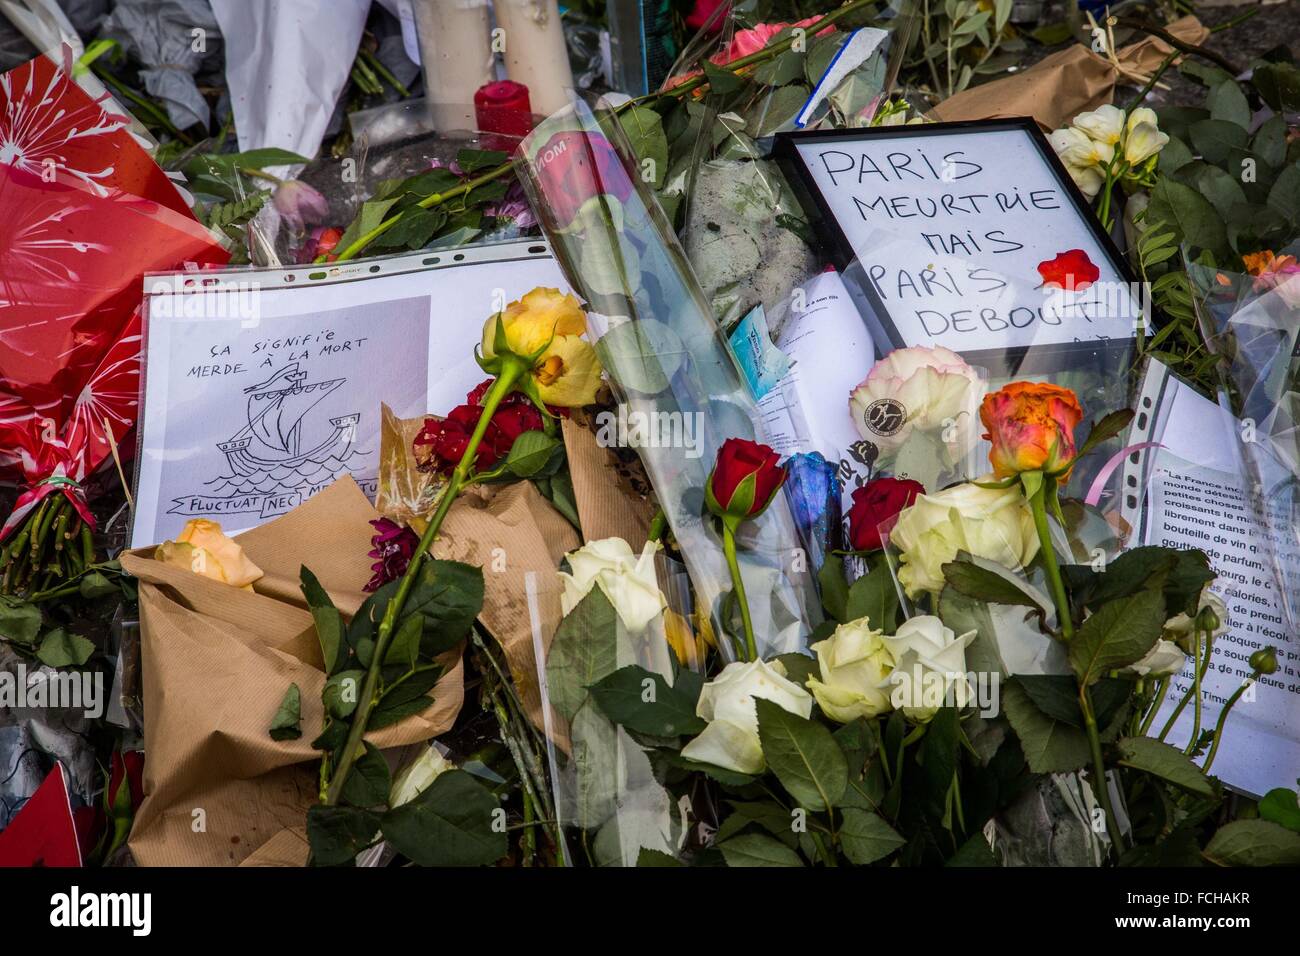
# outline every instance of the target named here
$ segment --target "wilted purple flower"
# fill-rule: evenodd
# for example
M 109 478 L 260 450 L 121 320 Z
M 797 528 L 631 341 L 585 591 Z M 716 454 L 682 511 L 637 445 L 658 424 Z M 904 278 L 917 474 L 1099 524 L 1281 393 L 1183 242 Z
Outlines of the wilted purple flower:
M 514 226 L 521 230 L 533 227 L 537 222 L 532 210 L 526 199 L 521 186 L 516 181 L 511 186 L 504 198 L 498 203 L 489 204 L 484 210 L 485 215 L 512 222 Z
M 368 592 L 374 592 L 387 583 L 401 577 L 406 571 L 419 543 L 419 538 L 412 530 L 387 518 L 379 518 L 368 522 L 377 530 L 372 538 L 372 549 L 367 556 L 377 559 L 372 566 L 373 576 L 363 589 Z
M 313 187 L 300 180 L 283 181 L 275 190 L 272 201 L 275 208 L 280 214 L 294 233 L 301 233 L 307 225 L 312 225 L 322 222 L 330 212 L 328 202 L 322 194 Z

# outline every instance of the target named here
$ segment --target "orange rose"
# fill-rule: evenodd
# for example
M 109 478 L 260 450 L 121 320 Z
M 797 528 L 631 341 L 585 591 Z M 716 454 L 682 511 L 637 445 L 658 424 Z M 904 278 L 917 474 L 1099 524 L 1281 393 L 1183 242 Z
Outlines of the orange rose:
M 1040 471 L 1059 476 L 1063 482 L 1067 478 L 1076 454 L 1074 431 L 1083 418 L 1083 412 L 1073 390 L 1046 383 L 1016 382 L 986 396 L 980 408 L 980 418 L 987 431 L 983 437 L 992 442 L 990 459 L 997 478 L 1006 478 L 1023 472 Z

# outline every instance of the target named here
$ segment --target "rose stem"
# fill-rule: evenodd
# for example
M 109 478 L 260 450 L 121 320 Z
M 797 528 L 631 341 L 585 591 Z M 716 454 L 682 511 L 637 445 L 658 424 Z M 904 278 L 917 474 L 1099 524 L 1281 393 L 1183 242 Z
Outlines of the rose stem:
M 1209 637 L 1209 632 L 1196 627 L 1196 637 L 1194 645 L 1194 679 L 1193 683 L 1194 699 L 1194 722 L 1191 734 L 1184 753 L 1190 755 L 1194 750 L 1199 737 L 1202 723 L 1202 698 L 1201 689 L 1204 672 L 1202 665 L 1203 641 L 1208 643 Z M 1208 666 L 1209 655 L 1207 646 L 1205 650 L 1205 662 Z
M 724 540 L 724 552 L 732 579 L 734 591 L 740 608 L 745 639 L 745 647 L 749 661 L 758 661 L 758 656 L 748 603 L 737 557 L 734 533 L 732 523 L 739 520 L 724 516 L 723 520 Z
M 1190 701 L 1193 693 L 1199 685 L 1204 673 L 1208 668 L 1211 657 L 1212 646 L 1208 648 L 1204 658 L 1200 663 L 1199 673 L 1194 673 L 1193 683 L 1185 693 L 1163 727 L 1158 739 L 1163 741 L 1172 729 L 1175 722 Z
M 1028 499 L 1039 539 L 1044 565 L 1057 609 L 1059 628 L 1064 639 L 1068 644 L 1074 637 L 1072 614 L 1050 533 L 1045 500 L 1049 480 L 1052 496 L 1057 494 L 1055 479 L 1043 475 L 1040 485 Z M 1105 812 L 1108 826 L 1117 849 L 1123 849 L 1122 837 L 1111 805 L 1099 733 L 1090 693 L 1087 684 L 1080 680 L 1078 696 L 1086 727 L 1094 769 L 1093 789 Z
M 453 472 L 446 489 L 416 551 L 417 559 L 410 562 L 394 596 L 387 606 L 377 632 L 376 643 L 339 764 L 334 773 L 323 803 L 327 806 L 337 805 L 344 785 L 358 755 L 369 718 L 375 704 L 382 662 L 399 615 L 414 584 L 415 578 L 453 502 L 469 475 L 476 453 L 494 414 L 503 398 L 513 390 L 516 381 L 524 370 L 520 360 L 512 356 L 504 356 L 502 369 L 485 396 L 482 413 L 463 455 Z
M 1256 682 L 1261 675 L 1262 671 L 1258 669 L 1253 669 L 1250 679 L 1242 683 L 1227 701 L 1222 709 L 1215 728 L 1214 735 L 1208 754 L 1202 768 L 1202 772 L 1208 776 L 1210 768 L 1215 758 L 1222 737 L 1225 724 L 1228 714 L 1243 694 L 1247 687 Z

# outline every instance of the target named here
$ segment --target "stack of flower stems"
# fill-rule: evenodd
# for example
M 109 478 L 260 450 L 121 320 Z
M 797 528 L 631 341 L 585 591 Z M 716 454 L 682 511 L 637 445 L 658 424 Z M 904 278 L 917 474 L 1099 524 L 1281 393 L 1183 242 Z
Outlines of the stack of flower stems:
M 93 563 L 93 541 L 90 527 L 83 520 L 66 495 L 55 494 L 47 496 L 0 550 L 0 593 L 19 594 L 45 590 L 77 576 Z

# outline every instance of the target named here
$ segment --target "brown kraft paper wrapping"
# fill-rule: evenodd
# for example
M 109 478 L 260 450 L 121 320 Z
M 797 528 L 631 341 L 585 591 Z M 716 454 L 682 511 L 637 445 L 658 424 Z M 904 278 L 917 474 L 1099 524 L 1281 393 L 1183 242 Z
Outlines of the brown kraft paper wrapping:
M 354 481 L 345 477 L 281 518 L 238 536 L 247 556 L 266 572 L 249 593 L 152 560 L 152 547 L 122 554 L 123 567 L 139 579 L 146 762 L 143 799 L 129 844 L 139 865 L 234 865 L 275 839 L 264 855 L 275 860 L 293 841 L 281 832 L 303 827 L 308 806 L 317 799 L 319 753 L 309 746 L 324 722 L 320 695 L 325 677 L 312 619 L 298 588 L 299 567 L 306 562 L 344 615 L 351 615 L 366 597 L 362 587 L 369 578 L 370 520 L 378 516 Z M 433 690 L 434 703 L 428 710 L 366 737 L 381 749 L 427 740 L 451 728 L 464 697 L 460 649 L 445 654 L 446 673 Z M 296 682 L 301 690 L 303 736 L 297 740 L 273 741 L 267 731 L 287 687 Z

